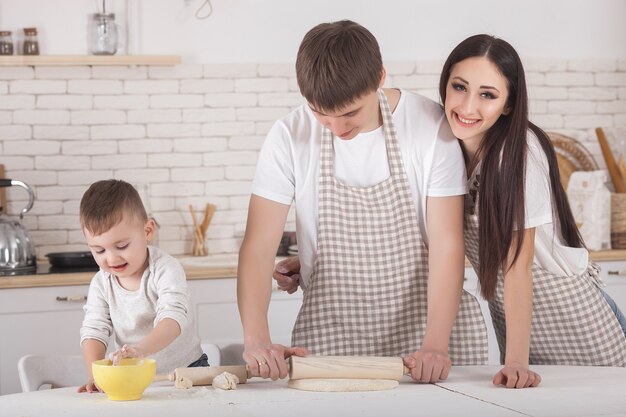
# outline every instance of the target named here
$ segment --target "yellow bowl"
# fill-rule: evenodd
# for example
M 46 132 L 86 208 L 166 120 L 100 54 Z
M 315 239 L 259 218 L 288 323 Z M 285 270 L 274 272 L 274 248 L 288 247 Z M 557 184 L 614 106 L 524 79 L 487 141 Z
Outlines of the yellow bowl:
M 141 398 L 144 391 L 150 384 L 153 380 L 156 370 L 156 361 L 153 359 L 126 358 L 121 360 L 119 365 L 113 367 L 111 360 L 107 359 L 97 360 L 92 363 L 92 370 L 94 379 L 96 383 L 107 395 L 108 399 L 117 401 L 132 400 L 137 400 Z

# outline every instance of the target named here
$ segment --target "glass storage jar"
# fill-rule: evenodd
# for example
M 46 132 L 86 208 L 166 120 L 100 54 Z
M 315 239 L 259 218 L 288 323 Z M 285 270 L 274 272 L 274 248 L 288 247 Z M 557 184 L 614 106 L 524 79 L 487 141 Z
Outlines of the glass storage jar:
M 14 50 L 13 39 L 12 41 L 11 31 L 0 31 L 0 55 L 13 55 Z
M 107 14 L 97 13 L 92 15 L 89 31 L 89 49 L 91 54 L 98 55 L 112 55 L 117 52 L 118 44 L 118 26 L 115 22 L 115 14 Z
M 24 37 L 22 51 L 23 49 L 23 55 L 39 55 L 39 48 L 38 37 L 36 28 L 24 28 Z

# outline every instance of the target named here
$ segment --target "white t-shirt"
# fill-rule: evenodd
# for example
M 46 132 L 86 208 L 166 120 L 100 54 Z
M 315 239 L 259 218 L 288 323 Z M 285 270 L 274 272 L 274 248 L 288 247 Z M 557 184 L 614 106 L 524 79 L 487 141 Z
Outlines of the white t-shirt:
M 320 150 L 322 128 L 307 105 L 303 105 L 275 123 L 269 132 L 261 150 L 252 187 L 252 194 L 289 206 L 295 200 L 297 238 L 302 280 L 305 287 L 311 273 L 317 246 L 318 185 Z M 462 195 L 467 192 L 466 177 L 461 149 L 447 122 L 441 106 L 429 99 L 401 89 L 401 96 L 392 117 L 394 123 L 405 169 L 413 196 L 422 236 L 427 244 L 426 215 L 426 196 L 437 197 Z M 370 132 L 361 133 L 351 140 L 333 139 L 336 177 L 346 184 L 354 186 L 371 186 L 384 180 L 390 175 L 382 126 Z
M 81 343 L 86 339 L 95 339 L 107 346 L 112 334 L 118 350 L 124 344 L 135 344 L 148 335 L 162 319 L 167 318 L 175 320 L 180 325 L 181 333 L 175 340 L 162 350 L 151 356 L 157 361 L 157 373 L 168 373 L 179 367 L 185 367 L 199 359 L 202 354 L 199 337 L 195 326 L 191 309 L 191 303 L 184 270 L 177 260 L 158 248 L 149 246 L 149 264 L 142 277 L 139 289 L 135 291 L 130 291 L 121 287 L 114 275 L 100 270 L 92 279 L 89 289 L 88 298 L 84 307 L 85 315 L 80 331 Z
M 535 227 L 535 235 L 534 260 L 538 265 L 547 270 L 562 276 L 578 275 L 586 270 L 588 262 L 588 251 L 584 248 L 574 248 L 563 245 L 563 241 L 560 235 L 556 230 L 557 226 L 553 221 L 553 203 L 550 190 L 548 162 L 545 154 L 536 136 L 529 130 L 528 139 L 528 151 L 526 165 L 525 192 L 525 228 Z

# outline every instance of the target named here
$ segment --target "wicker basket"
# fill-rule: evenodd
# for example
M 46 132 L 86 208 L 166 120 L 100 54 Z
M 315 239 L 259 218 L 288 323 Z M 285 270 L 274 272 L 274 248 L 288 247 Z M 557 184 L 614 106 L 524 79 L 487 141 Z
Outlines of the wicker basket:
M 611 245 L 613 249 L 626 249 L 626 193 L 612 193 L 611 198 Z
M 563 187 L 566 191 L 571 174 L 575 171 L 591 171 L 599 169 L 598 165 L 593 156 L 584 145 L 575 139 L 556 132 L 546 132 L 552 143 L 556 153 L 560 176 Z

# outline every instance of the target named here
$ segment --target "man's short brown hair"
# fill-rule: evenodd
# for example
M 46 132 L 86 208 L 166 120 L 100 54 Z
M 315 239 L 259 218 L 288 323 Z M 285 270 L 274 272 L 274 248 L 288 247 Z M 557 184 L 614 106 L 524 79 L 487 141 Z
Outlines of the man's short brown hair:
M 80 217 L 81 228 L 96 236 L 106 232 L 123 220 L 125 216 L 133 216 L 136 220 L 144 222 L 147 221 L 147 214 L 138 191 L 130 184 L 121 180 L 109 179 L 111 180 L 104 180 L 93 183 L 84 194 L 81 200 L 79 213 Z
M 352 21 L 344 20 L 335 22 L 319 24 L 310 30 L 301 41 L 296 62 L 297 80 L 301 93 L 310 104 L 318 110 L 334 111 L 342 109 L 364 95 L 378 88 L 383 71 L 382 58 L 377 40 L 366 28 Z

